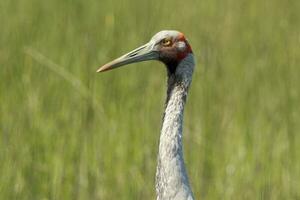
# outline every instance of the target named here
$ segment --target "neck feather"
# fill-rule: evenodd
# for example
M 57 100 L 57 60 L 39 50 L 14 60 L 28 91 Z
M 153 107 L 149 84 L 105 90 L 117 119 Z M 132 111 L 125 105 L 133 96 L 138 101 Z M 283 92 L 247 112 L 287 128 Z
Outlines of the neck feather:
M 189 86 L 191 82 L 194 65 L 193 55 L 190 54 L 178 64 L 175 73 L 169 73 L 168 80 L 168 87 L 165 111 L 164 113 L 163 122 L 160 138 L 158 158 L 158 163 L 156 177 L 156 189 L 159 200 L 172 199 L 180 199 L 184 200 L 187 199 L 192 200 L 193 196 L 189 184 L 189 182 L 184 163 L 182 147 L 183 113 Z

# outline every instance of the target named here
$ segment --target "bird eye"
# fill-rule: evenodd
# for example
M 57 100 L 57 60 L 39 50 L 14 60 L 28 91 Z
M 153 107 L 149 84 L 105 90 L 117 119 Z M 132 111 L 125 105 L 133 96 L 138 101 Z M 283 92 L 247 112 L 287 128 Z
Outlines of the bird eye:
M 171 46 L 172 42 L 170 38 L 166 38 L 162 40 L 162 45 L 165 46 Z

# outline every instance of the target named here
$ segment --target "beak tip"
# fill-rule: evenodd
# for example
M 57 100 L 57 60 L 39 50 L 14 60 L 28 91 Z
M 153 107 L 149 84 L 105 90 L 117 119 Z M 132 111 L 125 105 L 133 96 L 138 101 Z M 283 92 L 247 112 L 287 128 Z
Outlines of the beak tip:
M 101 67 L 96 71 L 97 73 L 102 72 L 107 70 L 106 67 L 105 69 L 103 65 L 102 67 Z

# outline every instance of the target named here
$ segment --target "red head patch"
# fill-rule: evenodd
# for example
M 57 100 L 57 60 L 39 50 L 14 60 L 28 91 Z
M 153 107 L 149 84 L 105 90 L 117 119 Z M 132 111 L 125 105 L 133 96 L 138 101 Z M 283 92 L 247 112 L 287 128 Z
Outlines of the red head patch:
M 179 33 L 178 37 L 176 39 L 177 44 L 182 46 L 183 47 L 179 47 L 179 50 L 177 54 L 177 59 L 180 60 L 184 59 L 189 53 L 193 53 L 191 47 L 185 37 L 183 33 Z

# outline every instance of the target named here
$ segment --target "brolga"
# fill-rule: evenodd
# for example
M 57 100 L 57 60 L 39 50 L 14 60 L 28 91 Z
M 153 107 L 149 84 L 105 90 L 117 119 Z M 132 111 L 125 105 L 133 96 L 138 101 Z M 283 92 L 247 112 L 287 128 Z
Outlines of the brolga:
M 193 53 L 191 47 L 185 37 L 181 32 L 172 30 L 168 31 L 161 31 L 154 35 L 150 41 L 144 45 L 104 65 L 97 70 L 97 72 L 101 72 L 117 68 L 129 64 L 149 60 L 158 60 L 166 65 L 168 78 L 167 85 L 167 94 L 165 104 L 165 108 L 160 136 L 157 166 L 156 173 L 156 186 L 157 200 L 193 200 L 194 198 L 189 182 L 184 162 L 182 145 L 183 119 L 184 109 L 189 87 L 190 86 L 195 65 Z

